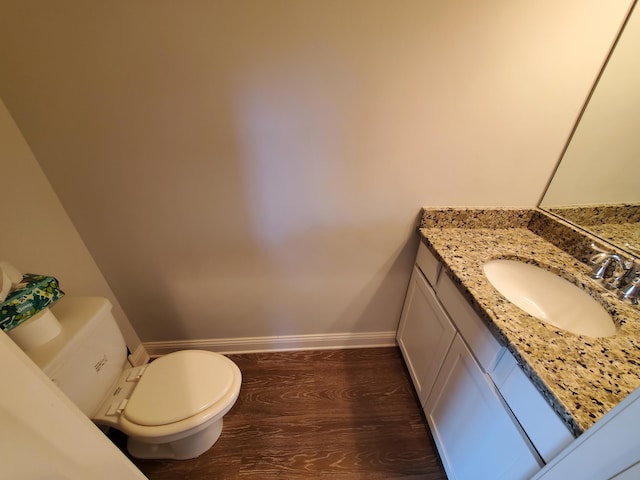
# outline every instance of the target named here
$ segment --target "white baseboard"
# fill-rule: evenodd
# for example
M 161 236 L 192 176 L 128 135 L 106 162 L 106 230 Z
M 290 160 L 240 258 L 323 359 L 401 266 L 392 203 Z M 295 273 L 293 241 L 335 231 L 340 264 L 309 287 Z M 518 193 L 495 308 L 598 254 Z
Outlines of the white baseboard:
M 143 346 L 151 357 L 155 357 L 181 350 L 195 349 L 211 351 L 219 353 L 246 353 L 303 350 L 332 349 L 361 348 L 396 346 L 396 331 L 385 331 L 383 332 L 320 334 L 281 336 L 228 338 L 224 339 L 210 339 L 175 341 L 144 342 Z

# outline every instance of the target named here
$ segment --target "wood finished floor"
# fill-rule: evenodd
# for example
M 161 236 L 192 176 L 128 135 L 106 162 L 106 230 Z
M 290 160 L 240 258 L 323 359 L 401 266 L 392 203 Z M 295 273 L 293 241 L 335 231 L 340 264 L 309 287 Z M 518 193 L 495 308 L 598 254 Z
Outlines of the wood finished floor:
M 201 479 L 260 479 L 299 479 L 436 480 L 447 479 L 398 349 L 394 348 L 370 349 L 265 353 L 228 355 L 243 372 L 243 382 L 239 398 L 232 410 L 224 417 L 224 427 L 220 440 L 207 452 L 192 461 L 132 460 L 150 480 Z

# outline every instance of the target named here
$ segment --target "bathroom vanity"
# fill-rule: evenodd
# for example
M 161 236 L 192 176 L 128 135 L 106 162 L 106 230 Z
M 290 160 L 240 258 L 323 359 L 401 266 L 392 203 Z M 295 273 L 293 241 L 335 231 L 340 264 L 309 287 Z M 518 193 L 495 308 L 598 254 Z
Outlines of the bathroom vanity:
M 424 210 L 420 231 L 422 239 L 418 250 L 397 333 L 397 339 L 447 473 L 451 479 L 529 479 L 631 392 L 640 385 L 637 307 L 623 304 L 588 281 L 589 268 L 576 258 L 586 247 L 580 246 L 570 254 L 549 241 L 557 232 L 547 232 L 552 221 L 541 212 L 518 210 L 505 211 L 455 210 Z M 595 296 L 607 309 L 616 325 L 616 334 L 606 338 L 593 338 L 570 333 L 536 319 L 506 300 L 487 280 L 481 266 L 495 258 L 521 259 L 563 275 Z

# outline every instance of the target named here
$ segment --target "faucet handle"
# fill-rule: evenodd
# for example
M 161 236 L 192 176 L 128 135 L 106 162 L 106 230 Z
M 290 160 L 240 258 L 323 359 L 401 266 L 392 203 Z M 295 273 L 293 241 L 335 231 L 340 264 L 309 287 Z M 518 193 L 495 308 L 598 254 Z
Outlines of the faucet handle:
M 612 261 L 611 252 L 608 251 L 601 248 L 592 242 L 591 247 L 594 251 L 598 252 L 589 259 L 589 263 L 593 266 L 593 270 L 591 274 L 591 278 L 598 280 L 602 280 Z
M 627 283 L 627 277 L 629 273 L 629 268 L 633 267 L 633 262 L 631 262 L 631 267 L 628 267 L 628 262 L 623 257 L 613 254 L 610 261 L 613 265 L 612 270 L 604 283 L 604 288 L 611 290 L 617 290 L 625 283 Z
M 633 278 L 630 283 L 625 286 L 620 292 L 619 297 L 622 300 L 629 300 L 632 304 L 637 305 L 638 303 L 638 298 L 640 295 L 640 272 L 636 271 Z
M 608 256 L 605 256 L 600 259 L 591 262 L 595 265 L 594 266 L 593 271 L 591 275 L 591 278 L 598 280 L 604 279 L 605 274 L 609 267 L 612 261 L 612 258 Z
M 609 290 L 615 290 L 619 299 L 624 301 L 628 301 L 635 305 L 638 305 L 640 296 L 640 260 L 633 256 L 627 257 L 623 255 L 612 251 L 607 251 L 592 242 L 591 247 L 597 253 L 591 257 L 589 261 L 593 266 L 591 278 L 599 281 L 603 287 Z M 627 243 L 626 246 L 631 251 L 640 253 L 640 249 L 632 246 Z
M 597 253 L 590 258 L 590 263 L 596 265 L 601 264 L 611 256 L 611 252 L 600 247 L 594 243 L 591 243 L 591 248 Z

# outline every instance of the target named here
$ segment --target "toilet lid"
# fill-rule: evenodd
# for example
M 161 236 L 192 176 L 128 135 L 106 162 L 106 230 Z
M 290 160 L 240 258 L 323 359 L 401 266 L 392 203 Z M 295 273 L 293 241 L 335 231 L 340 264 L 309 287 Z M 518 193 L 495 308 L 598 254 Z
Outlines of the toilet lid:
M 224 396 L 233 383 L 234 373 L 231 362 L 221 355 L 210 352 L 188 350 L 169 354 L 150 363 L 133 392 L 123 412 L 124 416 L 130 421 L 139 425 L 150 426 L 164 425 L 180 421 L 204 411 Z

